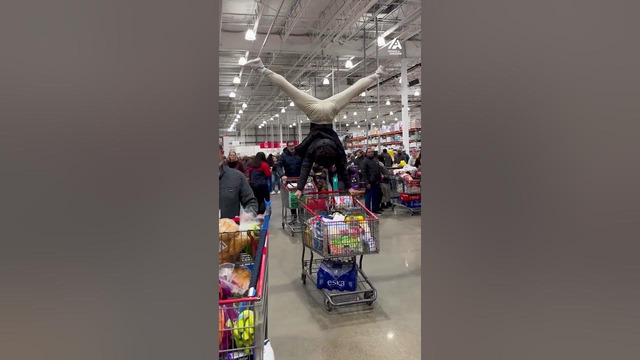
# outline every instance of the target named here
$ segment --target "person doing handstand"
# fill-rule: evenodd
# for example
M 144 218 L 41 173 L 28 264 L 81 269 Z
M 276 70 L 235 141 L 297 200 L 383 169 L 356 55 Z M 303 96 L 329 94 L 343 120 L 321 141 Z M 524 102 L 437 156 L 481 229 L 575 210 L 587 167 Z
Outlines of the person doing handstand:
M 259 57 L 247 62 L 245 66 L 255 70 L 264 75 L 276 86 L 288 96 L 297 108 L 301 110 L 311 121 L 310 132 L 294 151 L 304 158 L 295 196 L 299 198 L 301 195 L 313 165 L 315 163 L 328 169 L 335 165 L 337 173 L 345 187 L 352 195 L 356 192 L 351 188 L 346 165 L 347 160 L 346 153 L 341 141 L 332 127 L 333 120 L 350 102 L 354 98 L 371 86 L 377 83 L 378 79 L 386 74 L 384 67 L 380 65 L 374 74 L 360 79 L 350 87 L 339 93 L 324 100 L 320 100 L 297 88 L 280 75 L 266 68 Z

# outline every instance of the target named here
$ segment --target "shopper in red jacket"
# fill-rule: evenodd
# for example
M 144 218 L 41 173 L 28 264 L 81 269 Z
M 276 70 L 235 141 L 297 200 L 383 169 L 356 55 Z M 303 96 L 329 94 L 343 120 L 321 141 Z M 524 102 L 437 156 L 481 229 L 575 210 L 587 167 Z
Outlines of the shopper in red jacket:
M 272 174 L 271 169 L 266 160 L 266 155 L 262 152 L 258 152 L 253 160 L 251 161 L 247 170 L 247 174 L 249 179 L 249 183 L 259 204 L 258 214 L 264 214 L 266 207 L 265 201 L 270 201 L 270 196 L 268 182 Z

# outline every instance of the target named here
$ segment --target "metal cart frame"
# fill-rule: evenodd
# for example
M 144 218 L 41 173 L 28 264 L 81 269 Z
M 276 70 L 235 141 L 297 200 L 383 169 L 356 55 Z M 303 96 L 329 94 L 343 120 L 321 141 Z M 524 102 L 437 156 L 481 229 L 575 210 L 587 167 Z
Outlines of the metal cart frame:
M 289 189 L 288 185 L 291 183 L 298 182 L 300 178 L 294 177 L 287 177 L 287 180 L 281 179 L 281 183 L 282 221 L 282 228 L 290 237 L 300 233 L 301 229 L 300 222 L 300 206 L 294 207 L 291 202 L 291 194 L 295 193 L 296 189 Z M 307 186 L 312 186 L 311 190 L 306 190 L 304 191 L 318 191 L 310 176 L 307 182 Z M 291 211 L 296 209 L 297 215 L 292 215 Z
M 220 344 L 219 355 L 219 360 L 262 360 L 264 355 L 264 344 L 268 337 L 268 243 L 269 235 L 268 228 L 270 220 L 270 206 L 269 206 L 260 230 L 260 239 L 258 248 L 253 260 L 254 270 L 259 268 L 259 271 L 253 271 L 250 284 L 249 296 L 242 298 L 219 300 L 219 314 L 224 314 L 228 311 L 236 311 L 241 314 L 248 310 L 252 313 L 253 321 L 252 325 L 238 325 L 234 323 L 231 329 L 226 327 L 219 329 L 220 336 L 225 344 Z M 253 342 L 249 345 L 239 345 L 234 338 L 234 331 L 249 332 L 253 335 Z M 247 264 L 246 257 L 241 256 L 236 264 Z
M 335 222 L 328 226 L 338 226 L 352 222 L 352 224 L 346 226 L 358 225 L 358 222 L 365 222 L 369 224 L 372 238 L 375 243 L 375 249 L 362 249 L 348 253 L 331 253 L 330 240 L 323 229 L 323 246 L 314 246 L 311 241 L 311 230 L 309 221 L 314 219 L 323 224 L 319 214 L 309 207 L 307 203 L 301 202 L 302 214 L 302 254 L 301 263 L 302 267 L 301 276 L 302 283 L 306 284 L 308 278 L 315 284 L 317 280 L 317 274 L 321 264 L 325 259 L 342 260 L 354 265 L 357 273 L 355 291 L 345 291 L 320 289 L 324 296 L 324 305 L 327 311 L 331 311 L 333 308 L 364 304 L 371 306 L 377 298 L 377 291 L 363 270 L 363 259 L 364 255 L 380 253 L 379 232 L 379 219 L 372 213 L 354 196 L 345 196 L 351 198 L 352 203 L 365 217 L 361 220 L 346 220 L 342 222 Z M 340 195 L 340 191 L 327 191 L 306 194 L 313 199 Z M 307 247 L 309 251 L 309 259 L 306 259 Z M 320 256 L 314 259 L 314 253 Z
M 421 213 L 421 206 L 417 207 L 411 207 L 403 204 L 401 198 L 400 200 L 400 195 L 411 196 L 420 196 L 420 192 L 415 192 L 410 190 L 412 186 L 417 184 L 418 190 L 420 187 L 420 179 L 416 179 L 408 183 L 402 177 L 398 175 L 393 175 L 390 182 L 391 198 L 393 214 L 397 214 L 396 207 L 409 211 L 411 216 Z

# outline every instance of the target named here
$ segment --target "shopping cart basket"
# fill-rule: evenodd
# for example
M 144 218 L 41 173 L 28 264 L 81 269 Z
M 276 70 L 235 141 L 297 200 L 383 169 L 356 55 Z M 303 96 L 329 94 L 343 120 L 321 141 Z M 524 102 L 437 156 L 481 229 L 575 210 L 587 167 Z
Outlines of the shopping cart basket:
M 362 270 L 363 255 L 380 253 L 379 228 L 379 219 L 367 209 L 363 205 L 356 197 L 348 195 L 341 196 L 338 191 L 308 193 L 301 202 L 302 248 L 302 268 L 301 279 L 304 285 L 308 277 L 324 295 L 324 305 L 329 312 L 334 307 L 362 304 L 372 305 L 377 297 L 377 292 Z M 346 279 L 324 281 L 322 269 L 328 267 L 340 267 L 346 269 Z M 310 249 L 310 259 L 306 259 L 306 248 Z M 322 257 L 314 259 L 314 253 Z
M 299 202 L 295 195 L 299 178 L 288 177 L 286 180 L 281 180 L 282 212 L 282 227 L 291 237 L 300 232 L 299 211 Z M 309 176 L 304 192 L 316 192 L 317 189 L 311 178 Z
M 419 179 L 408 179 L 402 175 L 395 175 L 391 177 L 391 183 L 390 183 L 392 203 L 394 212 L 396 207 L 398 207 L 409 211 L 411 216 L 421 212 L 421 188 Z
M 234 263 L 236 265 L 251 265 L 252 269 L 249 289 L 246 295 L 240 298 L 230 298 L 224 295 L 220 289 L 219 314 L 219 360 L 263 360 L 264 346 L 267 336 L 267 328 L 268 250 L 268 229 L 270 218 L 270 206 L 260 229 L 258 242 L 255 253 L 243 252 Z

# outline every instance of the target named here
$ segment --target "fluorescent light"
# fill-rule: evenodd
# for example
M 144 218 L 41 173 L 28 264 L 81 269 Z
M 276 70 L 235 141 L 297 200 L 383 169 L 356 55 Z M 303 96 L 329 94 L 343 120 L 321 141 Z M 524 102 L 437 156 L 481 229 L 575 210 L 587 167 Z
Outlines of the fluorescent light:
M 294 107 L 295 105 L 292 100 L 289 105 L 290 107 Z
M 293 125 L 294 127 L 298 124 L 294 122 Z
M 276 114 L 273 116 L 278 117 L 279 117 L 279 114 Z
M 385 124 L 385 121 L 383 119 L 382 124 Z
M 357 121 L 354 121 L 354 125 L 358 124 L 357 123 Z
M 366 97 L 366 92 L 362 92 L 361 95 L 361 97 Z
M 239 110 L 239 112 L 237 113 L 242 114 L 243 112 L 243 110 Z
M 414 96 L 420 96 L 420 93 L 417 89 L 414 94 Z
M 246 64 L 247 60 L 243 55 L 239 60 L 238 63 L 239 65 L 244 66 Z
M 398 120 L 397 116 L 396 118 L 394 118 L 395 121 L 399 121 Z
M 329 85 L 330 83 L 329 79 L 328 78 L 324 78 L 323 81 L 323 85 Z
M 360 125 L 356 126 L 359 128 L 360 128 Z
M 241 81 L 239 77 L 237 75 L 235 78 L 234 76 L 233 83 L 234 84 L 240 84 Z
M 342 117 L 345 119 L 347 119 L 347 115 L 346 114 Z
M 235 98 L 236 96 L 235 92 L 232 91 L 229 95 L 230 98 Z
M 349 125 L 347 122 L 346 124 L 347 128 Z
M 256 40 L 256 35 L 252 28 L 248 29 L 246 33 L 245 34 L 245 39 L 249 41 L 253 41 Z
M 385 104 L 388 106 L 391 105 L 390 100 L 387 100 Z
M 354 112 L 353 115 L 356 116 L 357 116 L 357 112 Z
M 372 108 L 370 107 L 368 107 L 367 111 L 372 111 Z
M 349 60 L 347 60 L 345 64 L 345 68 L 349 69 L 353 68 L 353 64 L 350 58 Z
M 242 108 L 244 109 L 247 108 L 247 104 L 243 102 L 242 104 Z
M 386 44 L 386 40 L 383 36 L 379 36 L 377 39 L 377 42 L 378 46 L 384 46 Z
M 235 120 L 234 118 L 234 122 L 237 122 L 238 121 L 237 117 Z
M 284 106 L 281 110 L 281 113 L 285 113 L 286 112 Z
M 289 125 L 289 128 L 292 128 L 292 125 Z
M 393 111 L 390 111 L 390 115 L 393 115 Z
M 240 114 L 236 114 L 236 118 L 240 118 L 241 117 Z

